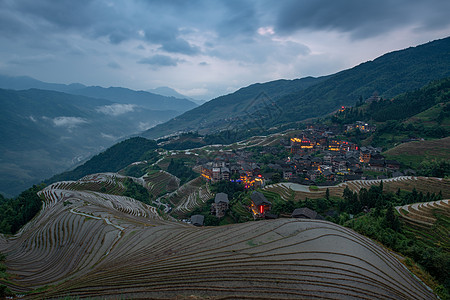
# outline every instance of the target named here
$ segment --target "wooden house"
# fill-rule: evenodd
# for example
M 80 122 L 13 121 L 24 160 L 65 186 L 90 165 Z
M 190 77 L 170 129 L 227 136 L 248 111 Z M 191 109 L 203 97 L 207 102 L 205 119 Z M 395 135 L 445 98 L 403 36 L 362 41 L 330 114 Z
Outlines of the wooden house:
M 271 209 L 271 202 L 267 200 L 265 196 L 261 193 L 256 191 L 252 193 L 251 198 L 251 202 L 250 208 L 253 213 L 255 216 L 264 217 L 265 212 L 270 211 Z

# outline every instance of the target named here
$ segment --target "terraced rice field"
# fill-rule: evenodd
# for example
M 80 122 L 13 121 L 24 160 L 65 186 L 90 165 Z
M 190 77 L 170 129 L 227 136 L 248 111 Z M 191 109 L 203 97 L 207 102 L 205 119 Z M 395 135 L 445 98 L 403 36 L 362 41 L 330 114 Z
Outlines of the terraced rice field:
M 291 219 L 268 220 L 215 227 L 198 228 L 187 224 L 161 220 L 152 208 L 130 198 L 96 192 L 64 189 L 64 184 L 55 184 L 41 191 L 46 203 L 40 213 L 16 235 L 11 237 L 0 237 L 0 251 L 7 254 L 6 265 L 12 276 L 7 284 L 11 289 L 25 299 L 59 298 L 68 296 L 78 298 L 148 298 L 157 299 L 197 297 L 252 299 L 432 299 L 436 298 L 425 286 L 411 275 L 396 258 L 379 245 L 351 230 L 326 221 Z
M 303 200 L 307 197 L 311 199 L 324 198 L 326 191 L 328 187 L 331 196 L 337 196 L 341 197 L 346 186 L 347 187 L 354 192 L 358 192 L 363 188 L 369 189 L 373 185 L 379 185 L 382 180 L 362 180 L 348 181 L 335 186 L 323 187 L 319 187 L 317 191 L 310 190 L 308 186 L 306 186 L 290 183 L 282 183 L 266 186 L 264 190 L 277 193 L 285 200 L 293 199 L 297 201 L 299 200 Z M 388 179 L 383 179 L 383 187 L 385 191 L 396 192 L 399 188 L 401 189 L 411 191 L 414 187 L 419 192 L 427 193 L 428 192 L 438 194 L 440 190 L 444 198 L 450 198 L 450 180 L 446 179 L 408 176 L 402 176 Z
M 198 207 L 201 207 L 205 202 L 213 197 L 213 195 L 209 188 L 209 185 L 204 183 L 203 179 L 200 177 L 194 179 L 180 187 L 178 190 L 170 194 L 167 198 L 174 207 L 173 214 L 181 216 L 193 210 Z
M 172 192 L 178 189 L 179 187 L 180 180 L 176 177 L 171 174 L 161 170 L 147 175 L 143 177 L 145 184 L 151 195 L 155 198 L 167 193 Z
M 412 204 L 401 206 L 397 206 L 396 209 L 406 226 L 406 230 L 412 232 L 416 237 L 421 239 L 427 243 L 438 245 L 450 252 L 450 229 L 448 225 L 450 220 L 450 199 L 436 201 Z
M 125 191 L 125 187 L 123 183 L 127 177 L 120 175 L 116 173 L 100 173 L 88 175 L 76 181 L 68 181 L 58 182 L 51 185 L 53 189 L 78 190 L 100 191 L 103 189 L 105 193 L 112 194 L 121 194 Z

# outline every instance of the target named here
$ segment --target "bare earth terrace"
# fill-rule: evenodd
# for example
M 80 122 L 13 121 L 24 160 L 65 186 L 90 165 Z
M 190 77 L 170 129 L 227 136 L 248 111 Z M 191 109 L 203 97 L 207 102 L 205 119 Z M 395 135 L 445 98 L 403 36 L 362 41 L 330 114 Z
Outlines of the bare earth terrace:
M 154 209 L 131 198 L 77 189 L 71 184 L 54 184 L 41 191 L 46 203 L 41 212 L 15 236 L 0 238 L 0 251 L 7 254 L 6 264 L 12 276 L 7 284 L 15 292 L 31 299 L 54 298 L 69 296 L 80 298 L 181 298 L 193 296 L 200 297 L 257 299 L 435 299 L 434 295 L 405 268 L 394 256 L 377 244 L 351 230 L 329 222 L 315 220 L 281 219 L 223 226 L 198 228 L 187 224 L 162 220 Z

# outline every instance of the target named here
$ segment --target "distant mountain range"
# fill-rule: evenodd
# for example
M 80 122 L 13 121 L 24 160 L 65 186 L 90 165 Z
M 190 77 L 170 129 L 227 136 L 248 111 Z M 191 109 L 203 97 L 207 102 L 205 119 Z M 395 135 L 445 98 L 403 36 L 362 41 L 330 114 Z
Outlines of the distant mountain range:
M 0 88 L 18 90 L 23 90 L 32 88 L 37 89 L 57 91 L 78 95 L 101 99 L 105 99 L 113 102 L 127 104 L 133 104 L 154 110 L 173 110 L 182 113 L 199 105 L 184 97 L 165 96 L 158 93 L 154 93 L 143 91 L 137 91 L 120 87 L 113 87 L 105 88 L 98 86 L 86 86 L 79 83 L 75 83 L 67 85 L 63 84 L 48 83 L 37 80 L 27 76 L 15 77 L 0 75 Z
M 29 77 L 16 77 L 0 76 L 0 87 L 5 87 L 9 89 L 0 89 L 0 117 L 2 121 L 0 127 L 0 137 L 2 141 L 0 148 L 0 193 L 12 196 L 32 185 L 74 166 L 125 137 L 135 134 L 172 118 L 198 105 L 187 99 L 181 99 L 122 88 L 87 87 L 78 83 L 67 85 L 42 82 Z
M 404 92 L 420 88 L 433 80 L 450 76 L 450 38 L 445 38 L 422 45 L 386 54 L 372 61 L 363 63 L 355 67 L 329 76 L 317 78 L 306 78 L 294 80 L 279 80 L 261 84 L 255 84 L 241 89 L 234 93 L 214 99 L 167 122 L 145 131 L 142 136 L 150 138 L 156 138 L 176 132 L 197 131 L 201 133 L 209 133 L 226 129 L 257 127 L 267 128 L 285 123 L 300 121 L 308 118 L 321 116 L 336 110 L 341 106 L 354 105 L 359 98 L 368 98 L 375 93 L 385 98 L 390 98 Z
M 191 98 L 186 96 L 179 93 L 175 90 L 169 87 L 158 87 L 158 88 L 147 90 L 148 92 L 165 96 L 169 97 L 173 97 L 181 99 L 187 99 L 199 105 L 201 105 L 208 101 L 206 100 L 200 100 Z

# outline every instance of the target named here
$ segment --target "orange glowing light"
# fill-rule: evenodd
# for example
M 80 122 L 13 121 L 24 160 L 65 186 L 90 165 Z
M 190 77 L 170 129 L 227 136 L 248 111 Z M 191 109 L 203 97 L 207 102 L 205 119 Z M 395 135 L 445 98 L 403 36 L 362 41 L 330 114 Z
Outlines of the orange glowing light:
M 260 213 L 262 214 L 264 211 L 264 209 L 262 205 L 260 207 Z

